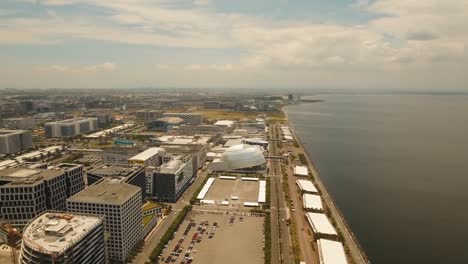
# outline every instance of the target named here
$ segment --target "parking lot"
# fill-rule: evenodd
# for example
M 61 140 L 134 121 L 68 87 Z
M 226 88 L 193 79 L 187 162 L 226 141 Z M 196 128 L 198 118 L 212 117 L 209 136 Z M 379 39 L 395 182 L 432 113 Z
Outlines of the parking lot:
M 207 200 L 213 200 L 217 203 L 224 201 L 229 200 L 230 202 L 229 206 L 232 207 L 241 205 L 245 202 L 258 202 L 259 182 L 257 181 L 244 181 L 240 179 L 232 180 L 222 179 L 216 178 L 208 192 L 205 198 Z M 236 197 L 233 199 L 231 198 Z
M 180 263 L 213 264 L 217 263 L 230 264 L 247 263 L 258 264 L 263 263 L 263 217 L 255 216 L 237 215 L 221 213 L 203 213 L 195 211 L 189 214 L 183 222 L 172 240 L 164 251 L 162 263 Z

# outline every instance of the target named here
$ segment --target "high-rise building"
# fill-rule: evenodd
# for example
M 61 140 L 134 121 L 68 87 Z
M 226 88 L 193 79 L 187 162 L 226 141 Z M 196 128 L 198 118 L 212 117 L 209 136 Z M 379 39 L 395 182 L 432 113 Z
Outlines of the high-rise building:
M 19 258 L 21 264 L 38 263 L 51 263 L 60 264 L 64 263 L 87 264 L 102 264 L 107 263 L 104 230 L 104 225 L 102 217 L 75 213 L 50 212 L 46 212 L 33 220 L 26 226 L 23 232 L 23 239 Z
M 141 110 L 136 112 L 136 119 L 137 119 L 145 121 L 150 121 L 155 120 L 162 117 L 162 114 L 163 112 L 159 110 Z
M 88 185 L 91 185 L 97 183 L 104 178 L 112 179 L 119 182 L 126 183 L 136 186 L 142 190 L 142 194 L 141 196 L 144 201 L 146 198 L 146 192 L 147 182 L 146 177 L 145 170 L 144 166 L 136 165 L 109 165 L 105 164 L 87 172 L 87 181 Z
M 12 154 L 24 150 L 28 149 L 32 147 L 32 135 L 31 131 L 27 130 L 0 130 L 0 154 Z
M 51 169 L 60 169 L 64 171 L 66 176 L 67 197 L 69 197 L 75 194 L 84 189 L 85 186 L 83 172 L 83 166 L 78 164 L 64 163 L 48 168 Z
M 72 181 L 69 181 L 68 177 L 69 173 L 59 168 L 43 169 L 13 168 L 9 168 L 0 171 L 0 217 L 14 225 L 24 226 L 33 218 L 47 210 L 66 210 L 66 201 L 70 193 L 81 190 L 84 186 L 81 180 L 77 180 L 80 176 L 82 179 L 82 172 L 77 172 L 71 177 Z
M 3 119 L 2 123 L 3 127 L 7 128 L 8 129 L 33 129 L 35 125 L 35 119 L 31 117 L 25 117 L 23 118 L 9 118 Z
M 94 131 L 98 126 L 98 118 L 74 118 L 53 122 L 45 123 L 44 127 L 45 133 L 47 138 L 62 137 L 73 137 L 86 132 Z
M 160 166 L 153 174 L 152 186 L 153 188 L 152 197 L 160 201 L 169 202 L 176 202 L 181 196 L 190 184 L 194 176 L 192 154 L 174 157 L 169 161 Z
M 186 124 L 195 124 L 197 125 L 202 124 L 203 120 L 203 118 L 201 114 L 197 113 L 163 113 L 162 116 L 165 117 L 178 117 L 182 119 L 183 119 Z
M 109 233 L 109 237 L 106 242 L 108 257 L 111 262 L 125 263 L 130 253 L 143 239 L 143 227 L 141 205 L 142 207 L 142 201 L 141 197 L 142 193 L 141 189 L 135 186 L 125 183 L 117 182 L 110 178 L 101 180 L 99 183 L 92 185 L 68 199 L 67 204 L 68 211 L 72 212 L 87 213 L 105 216 L 105 230 Z

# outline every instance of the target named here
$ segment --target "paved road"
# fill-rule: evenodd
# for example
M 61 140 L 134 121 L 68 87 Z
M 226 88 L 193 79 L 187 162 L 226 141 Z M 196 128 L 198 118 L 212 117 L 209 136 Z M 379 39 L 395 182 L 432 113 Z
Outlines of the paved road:
M 274 159 L 275 160 L 270 160 L 269 175 L 271 177 L 270 186 L 271 202 L 270 200 L 271 211 L 272 258 L 271 260 L 273 264 L 278 263 L 284 263 L 288 264 L 293 263 L 292 252 L 290 241 L 290 237 L 289 228 L 286 223 L 287 215 L 287 209 L 284 192 L 283 193 L 282 182 L 283 180 L 281 170 L 281 161 Z M 272 124 L 269 131 L 271 139 L 276 140 L 270 142 L 270 156 L 277 156 L 281 155 L 278 149 L 278 141 L 281 137 L 278 126 Z
M 205 171 L 199 171 L 196 179 L 177 203 L 173 204 L 172 205 L 173 210 L 159 226 L 149 235 L 145 241 L 143 251 L 137 255 L 132 262 L 138 264 L 143 264 L 148 260 L 150 256 L 152 251 L 157 244 L 175 219 L 177 215 L 181 210 L 184 206 L 188 205 L 191 197 L 197 191 L 199 187 L 203 182 L 207 174 Z

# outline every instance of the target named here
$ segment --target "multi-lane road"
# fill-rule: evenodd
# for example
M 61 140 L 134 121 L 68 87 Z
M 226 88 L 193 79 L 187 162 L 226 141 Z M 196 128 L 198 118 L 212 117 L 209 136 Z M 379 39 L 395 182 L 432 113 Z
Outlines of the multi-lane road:
M 270 159 L 269 164 L 270 190 L 271 199 L 270 200 L 271 226 L 272 257 L 271 260 L 273 264 L 278 264 L 283 263 L 288 264 L 293 263 L 290 235 L 289 228 L 287 224 L 288 215 L 285 197 L 283 190 L 283 180 L 281 168 L 281 160 L 275 159 Z M 269 130 L 270 143 L 269 146 L 269 156 L 271 157 L 280 156 L 278 144 L 281 140 L 281 137 L 278 126 L 271 124 Z

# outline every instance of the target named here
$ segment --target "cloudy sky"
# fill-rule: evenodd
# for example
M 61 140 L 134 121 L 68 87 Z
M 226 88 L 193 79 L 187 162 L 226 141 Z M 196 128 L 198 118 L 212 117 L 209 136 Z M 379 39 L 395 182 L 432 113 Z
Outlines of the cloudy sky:
M 360 89 L 436 90 L 440 91 L 459 90 L 468 91 L 468 1 L 463 0 L 201 0 L 0 0 L 0 87 L 31 88 L 170 87 L 294 87 Z

